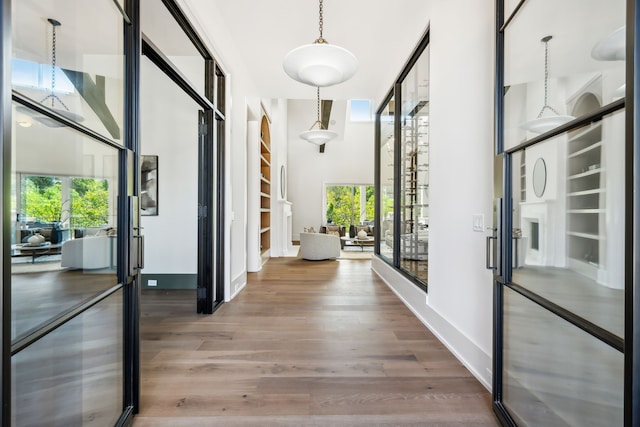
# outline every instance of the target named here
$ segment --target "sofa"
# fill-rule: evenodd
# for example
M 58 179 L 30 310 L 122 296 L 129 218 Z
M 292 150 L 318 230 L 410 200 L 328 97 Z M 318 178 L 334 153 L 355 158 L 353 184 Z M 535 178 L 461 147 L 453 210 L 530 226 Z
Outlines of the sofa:
M 341 241 L 339 237 L 331 234 L 317 233 L 310 233 L 304 232 L 300 234 L 300 257 L 307 260 L 319 260 L 334 259 L 339 257 L 341 252 Z
M 68 240 L 63 243 L 61 249 L 61 267 L 79 269 L 95 269 L 114 268 L 116 257 L 116 236 L 98 235 L 93 236 Z

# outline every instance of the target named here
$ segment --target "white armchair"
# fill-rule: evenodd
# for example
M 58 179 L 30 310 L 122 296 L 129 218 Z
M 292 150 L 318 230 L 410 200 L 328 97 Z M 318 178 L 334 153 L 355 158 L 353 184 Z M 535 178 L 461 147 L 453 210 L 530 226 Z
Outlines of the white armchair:
M 338 258 L 341 250 L 340 239 L 338 236 L 334 235 L 319 233 L 304 233 L 300 233 L 300 253 L 302 258 L 308 260 L 320 260 Z

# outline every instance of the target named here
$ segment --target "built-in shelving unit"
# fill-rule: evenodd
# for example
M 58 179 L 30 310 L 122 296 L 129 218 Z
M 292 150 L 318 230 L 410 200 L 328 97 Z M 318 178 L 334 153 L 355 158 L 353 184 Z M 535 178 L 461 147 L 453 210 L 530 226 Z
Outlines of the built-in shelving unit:
M 268 116 L 264 113 L 261 118 L 260 129 L 260 232 L 260 255 L 264 261 L 269 257 L 269 253 L 271 238 L 271 160 L 271 148 L 270 125 Z
M 602 122 L 597 122 L 570 133 L 568 140 L 567 165 L 567 232 L 568 254 L 571 268 L 595 279 L 597 276 L 601 258 L 600 250 L 601 244 L 604 239 L 604 229 L 603 224 L 605 211 L 604 207 L 604 169 L 602 165 Z

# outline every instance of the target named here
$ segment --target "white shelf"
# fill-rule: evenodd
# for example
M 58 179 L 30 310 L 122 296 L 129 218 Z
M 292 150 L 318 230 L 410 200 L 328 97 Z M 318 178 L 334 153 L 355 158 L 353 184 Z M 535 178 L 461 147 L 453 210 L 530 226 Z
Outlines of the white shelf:
M 592 125 L 586 128 L 575 133 L 569 135 L 569 141 L 572 142 L 579 141 L 577 140 L 583 141 L 586 139 L 591 141 L 594 143 L 600 141 L 600 136 L 598 132 L 602 125 L 601 121 L 597 123 Z
M 573 175 L 569 175 L 568 179 L 576 179 L 585 177 L 596 174 L 602 172 L 604 172 L 604 168 L 597 168 L 588 171 Z
M 588 152 L 596 149 L 602 146 L 602 142 L 597 142 L 592 144 L 585 148 L 570 154 L 568 157 L 570 158 L 574 158 L 578 156 L 582 155 Z
M 596 240 L 600 240 L 602 237 L 598 235 L 588 233 L 574 232 L 567 232 L 567 234 L 571 236 L 580 237 L 588 239 Z
M 569 197 L 583 196 L 588 195 L 599 194 L 604 193 L 604 189 L 591 189 L 593 190 L 588 190 L 575 192 L 569 193 L 568 194 Z
M 604 213 L 606 209 L 574 209 L 572 210 L 567 210 L 567 213 L 578 214 L 595 214 Z

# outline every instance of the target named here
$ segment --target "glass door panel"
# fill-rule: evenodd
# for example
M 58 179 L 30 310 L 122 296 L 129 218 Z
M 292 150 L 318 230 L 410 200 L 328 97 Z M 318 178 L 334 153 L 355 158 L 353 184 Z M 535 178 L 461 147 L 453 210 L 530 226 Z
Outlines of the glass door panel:
M 624 162 L 624 112 L 621 111 L 596 122 L 530 147 L 513 155 L 512 197 L 513 201 L 513 282 L 535 293 L 620 337 L 624 335 L 624 169 L 620 167 Z
M 117 247 L 118 149 L 96 141 L 70 128 L 60 125 L 52 128 L 35 119 L 39 115 L 18 104 L 14 106 L 14 122 L 12 148 L 14 170 L 12 180 L 16 185 L 12 195 L 14 242 L 11 247 L 12 294 L 12 337 L 17 337 L 33 329 L 117 283 Z M 26 127 L 20 123 L 30 123 Z
M 169 61 L 182 72 L 185 77 L 199 93 L 205 94 L 205 59 L 179 25 L 161 0 L 141 0 L 142 31 L 157 48 L 165 54 Z
M 505 95 L 504 134 L 505 148 L 510 148 L 574 119 L 585 115 L 624 96 L 625 86 L 625 59 L 624 50 L 625 0 L 604 1 L 598 0 L 569 0 L 558 3 L 552 0 L 526 1 L 505 30 L 504 73 Z M 594 97 L 587 102 L 579 102 L 578 97 L 589 91 Z M 541 40 L 551 35 L 546 44 Z
M 124 92 L 124 64 L 123 15 L 113 0 L 100 0 L 88 2 L 81 0 L 22 0 L 13 2 L 12 18 L 13 34 L 12 85 L 14 90 L 71 120 L 79 123 L 119 143 L 123 142 Z M 32 116 L 33 120 L 51 127 L 57 126 L 52 119 L 40 114 Z M 53 26 L 49 19 L 58 24 Z
M 623 426 L 624 360 L 623 354 L 517 293 L 505 287 L 504 324 L 503 398 L 505 405 L 520 426 Z
M 104 300 L 12 357 L 13 385 L 12 414 L 14 426 L 78 426 L 85 425 L 114 426 L 122 411 L 123 395 L 123 300 L 121 289 Z

